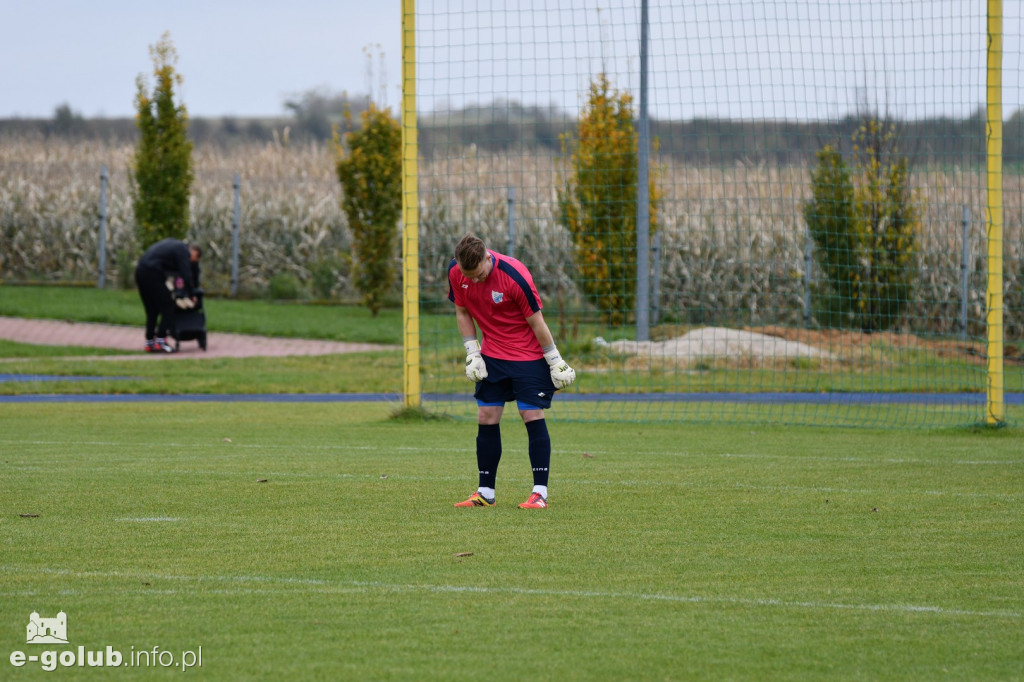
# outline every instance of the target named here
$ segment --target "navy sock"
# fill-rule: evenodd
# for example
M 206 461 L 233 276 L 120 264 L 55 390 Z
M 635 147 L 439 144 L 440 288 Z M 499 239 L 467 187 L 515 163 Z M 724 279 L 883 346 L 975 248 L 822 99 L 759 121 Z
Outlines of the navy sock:
M 502 452 L 500 429 L 500 424 L 487 425 L 479 424 L 476 447 L 479 475 L 479 487 L 495 488 L 496 473 Z
M 529 446 L 529 456 L 533 473 L 534 484 L 547 487 L 551 455 L 551 443 L 545 419 L 540 419 L 526 423 Z

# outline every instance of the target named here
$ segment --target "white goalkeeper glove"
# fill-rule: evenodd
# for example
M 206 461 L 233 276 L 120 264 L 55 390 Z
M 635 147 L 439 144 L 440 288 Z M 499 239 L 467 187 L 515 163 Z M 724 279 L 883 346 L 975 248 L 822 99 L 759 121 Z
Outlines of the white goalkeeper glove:
M 466 365 L 466 375 L 469 380 L 476 382 L 484 380 L 488 375 L 486 365 L 481 354 L 481 345 L 476 338 L 464 339 L 464 345 L 467 354 Z
M 544 357 L 549 366 L 552 381 L 556 389 L 561 389 L 570 385 L 575 381 L 576 375 L 575 370 L 566 363 L 562 358 L 556 347 L 552 345 L 544 353 Z

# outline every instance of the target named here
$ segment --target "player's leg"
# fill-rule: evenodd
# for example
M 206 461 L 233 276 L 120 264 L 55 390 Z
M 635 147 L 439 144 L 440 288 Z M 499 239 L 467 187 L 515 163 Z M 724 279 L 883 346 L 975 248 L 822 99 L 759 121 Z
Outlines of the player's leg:
M 520 412 L 528 434 L 528 448 L 534 483 L 529 499 L 518 506 L 522 508 L 543 508 L 547 507 L 548 484 L 551 456 L 551 443 L 543 410 L 520 403 Z
M 500 430 L 500 422 L 505 404 L 493 405 L 478 405 L 478 433 L 476 441 L 476 449 L 479 473 L 479 492 L 486 497 L 493 500 L 495 497 L 496 475 L 502 452 L 502 446 Z
M 502 452 L 500 429 L 500 423 L 504 404 L 487 404 L 479 403 L 478 408 L 478 432 L 476 440 L 476 455 L 478 466 L 478 490 L 466 500 L 455 504 L 456 507 L 491 506 L 495 504 L 496 475 Z
M 488 366 L 488 380 L 478 382 L 474 395 L 478 404 L 478 431 L 476 441 L 476 452 L 478 467 L 478 490 L 468 499 L 455 505 L 457 507 L 492 506 L 495 502 L 496 475 L 502 452 L 500 424 L 505 402 L 512 399 L 513 391 L 511 380 L 505 377 L 499 364 L 490 359 L 486 359 Z
M 556 390 L 551 381 L 549 368 L 544 360 L 539 361 L 518 363 L 515 385 L 515 394 L 520 413 L 527 431 L 529 453 L 534 485 L 528 500 L 518 506 L 522 508 L 547 508 L 548 486 L 552 447 L 544 412 L 549 407 Z

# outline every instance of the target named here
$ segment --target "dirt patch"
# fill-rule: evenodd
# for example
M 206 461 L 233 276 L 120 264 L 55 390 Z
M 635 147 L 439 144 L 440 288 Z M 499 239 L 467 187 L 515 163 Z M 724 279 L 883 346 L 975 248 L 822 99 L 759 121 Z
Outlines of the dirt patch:
M 716 327 L 709 327 L 691 331 L 681 336 L 661 341 L 640 341 L 620 340 L 607 344 L 613 352 L 625 355 L 640 355 L 652 357 L 666 357 L 687 361 L 708 357 L 719 358 L 780 358 L 784 359 L 813 358 L 828 360 L 834 359 L 833 352 L 798 340 L 791 340 L 779 336 L 745 330 Z

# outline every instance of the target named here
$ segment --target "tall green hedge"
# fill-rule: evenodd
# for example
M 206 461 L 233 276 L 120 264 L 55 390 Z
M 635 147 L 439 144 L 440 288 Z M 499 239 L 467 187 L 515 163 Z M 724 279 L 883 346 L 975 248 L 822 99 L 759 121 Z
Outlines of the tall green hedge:
M 909 182 L 908 158 L 899 154 L 896 130 L 872 118 L 863 122 L 853 137 L 853 166 L 848 165 L 836 147 L 827 145 L 819 151 L 816 166 L 812 173 L 812 199 L 803 206 L 803 214 L 816 247 L 817 260 L 827 282 L 819 290 L 818 320 L 827 327 L 855 327 L 867 331 L 892 329 L 903 322 L 909 308 L 917 275 L 916 254 L 920 224 Z

